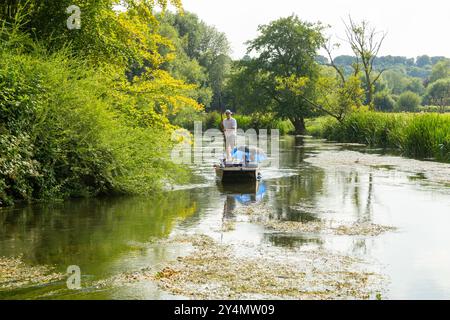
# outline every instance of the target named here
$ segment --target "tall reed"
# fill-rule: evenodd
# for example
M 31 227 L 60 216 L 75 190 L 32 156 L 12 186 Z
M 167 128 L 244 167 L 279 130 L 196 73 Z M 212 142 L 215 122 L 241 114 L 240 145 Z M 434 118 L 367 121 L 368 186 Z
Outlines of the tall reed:
M 401 113 L 387 113 L 362 111 L 360 112 L 355 112 L 347 116 L 343 122 L 339 122 L 329 117 L 318 118 L 308 122 L 308 129 L 311 134 L 335 141 L 362 143 L 373 147 L 392 148 L 399 149 L 404 155 L 419 158 L 432 158 L 441 161 L 450 162 L 450 115 L 433 113 L 423 114 Z

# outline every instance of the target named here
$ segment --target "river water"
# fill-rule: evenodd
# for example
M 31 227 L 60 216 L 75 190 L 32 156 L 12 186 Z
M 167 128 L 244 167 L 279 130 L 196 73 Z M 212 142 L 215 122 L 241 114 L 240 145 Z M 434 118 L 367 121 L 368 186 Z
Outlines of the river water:
M 341 160 L 360 154 L 377 154 L 380 150 L 371 150 L 363 146 L 337 144 L 306 137 L 281 137 L 279 168 L 266 168 L 262 171 L 263 179 L 257 186 L 223 186 L 216 181 L 211 162 L 195 167 L 192 183 L 154 197 L 125 197 L 67 201 L 63 203 L 34 205 L 0 210 L 0 257 L 20 257 L 29 266 L 47 265 L 54 266 L 58 272 L 65 273 L 68 266 L 78 265 L 82 274 L 82 290 L 68 290 L 64 281 L 56 281 L 45 284 L 29 285 L 0 290 L 0 299 L 159 299 L 185 297 L 164 290 L 153 281 L 138 281 L 126 286 L 98 287 L 91 284 L 121 273 L 148 267 L 161 268 L 178 257 L 186 254 L 184 247 L 167 245 L 151 245 L 153 240 L 167 238 L 177 234 L 206 234 L 220 243 L 251 243 L 256 247 L 273 248 L 283 250 L 319 248 L 371 261 L 387 279 L 382 298 L 397 299 L 450 299 L 450 188 L 443 178 L 438 181 L 427 178 L 426 172 L 415 167 L 400 168 L 401 158 L 391 165 L 389 156 L 377 157 L 376 163 L 361 165 L 359 159 L 349 163 Z M 271 208 L 270 219 L 277 221 L 336 221 L 348 223 L 369 223 L 396 228 L 378 235 L 345 234 L 341 235 L 309 232 L 277 232 L 257 223 L 236 219 L 235 210 L 244 207 L 266 205 Z M 223 223 L 235 219 L 235 225 L 229 230 L 224 230 Z M 320 162 L 310 161 L 319 156 L 324 156 Z

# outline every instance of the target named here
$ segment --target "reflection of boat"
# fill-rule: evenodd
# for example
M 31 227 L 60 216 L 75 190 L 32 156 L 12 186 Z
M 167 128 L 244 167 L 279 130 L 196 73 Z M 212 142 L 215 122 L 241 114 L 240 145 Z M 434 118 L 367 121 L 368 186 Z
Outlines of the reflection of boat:
M 218 182 L 217 184 L 219 191 L 227 195 L 227 200 L 228 198 L 243 204 L 247 204 L 253 202 L 258 202 L 262 200 L 264 196 L 266 191 L 266 187 L 264 182 L 257 181 L 255 182 L 237 184 L 223 183 Z
M 224 206 L 223 218 L 232 217 L 237 204 L 238 203 L 245 206 L 254 203 L 260 202 L 263 198 L 266 192 L 266 187 L 264 183 L 257 180 L 256 182 L 251 182 L 236 184 L 227 183 L 223 182 L 217 182 L 217 186 L 220 192 L 226 195 Z

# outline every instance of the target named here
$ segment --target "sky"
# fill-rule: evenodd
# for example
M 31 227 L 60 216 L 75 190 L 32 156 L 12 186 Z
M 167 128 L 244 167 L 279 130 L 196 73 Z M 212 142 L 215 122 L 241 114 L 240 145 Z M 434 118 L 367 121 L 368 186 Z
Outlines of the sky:
M 327 33 L 337 42 L 342 42 L 341 48 L 334 54 L 351 54 L 350 48 L 341 40 L 345 38 L 345 28 L 343 22 L 350 14 L 355 21 L 367 20 L 378 30 L 387 32 L 387 36 L 379 55 L 395 55 L 413 57 L 425 54 L 432 56 L 445 56 L 450 57 L 450 0 L 378 0 L 374 1 L 358 0 L 231 0 L 182 0 L 184 9 L 198 15 L 200 19 L 210 25 L 214 25 L 218 30 L 226 34 L 232 46 L 232 57 L 237 59 L 243 56 L 246 51 L 245 42 L 256 37 L 258 25 L 264 24 L 281 17 L 285 17 L 295 13 L 303 20 L 311 22 L 319 21 L 332 26 Z

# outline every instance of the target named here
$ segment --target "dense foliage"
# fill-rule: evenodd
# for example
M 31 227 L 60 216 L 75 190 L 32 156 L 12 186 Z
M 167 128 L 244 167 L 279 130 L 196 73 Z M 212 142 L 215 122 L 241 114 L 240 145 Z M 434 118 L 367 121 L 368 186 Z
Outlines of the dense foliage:
M 190 83 L 195 83 L 198 87 L 198 101 L 204 105 L 207 110 L 224 110 L 224 104 L 223 98 L 225 82 L 232 61 L 230 57 L 230 45 L 225 35 L 202 21 L 194 14 L 186 12 L 182 15 L 169 12 L 157 16 L 161 23 L 161 34 L 170 39 L 175 43 L 177 59 L 167 62 L 163 67 L 169 71 L 173 76 L 180 78 Z
M 68 30 L 65 26 L 67 1 L 59 0 L 50 2 L 30 1 L 13 2 L 6 10 L 3 3 L 0 12 L 2 21 L 0 34 L 0 205 L 10 204 L 15 200 L 50 199 L 121 192 L 146 193 L 158 190 L 165 181 L 174 181 L 186 175 L 168 160 L 173 128 L 168 118 L 187 108 L 202 110 L 192 93 L 195 87 L 173 77 L 160 66 L 174 58 L 171 50 L 162 53 L 161 48 L 171 48 L 171 42 L 159 34 L 157 21 L 152 14 L 154 2 L 121 1 L 127 10 L 118 11 L 113 8 L 119 1 L 79 1 L 84 13 L 81 30 Z M 163 7 L 168 3 L 161 1 Z

